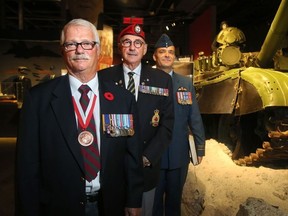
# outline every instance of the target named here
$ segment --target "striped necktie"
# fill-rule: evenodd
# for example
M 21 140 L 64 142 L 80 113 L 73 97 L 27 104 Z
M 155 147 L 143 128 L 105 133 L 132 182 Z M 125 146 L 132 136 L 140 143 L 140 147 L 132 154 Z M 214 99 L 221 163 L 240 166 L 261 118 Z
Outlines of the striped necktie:
M 135 95 L 135 84 L 133 76 L 135 73 L 133 72 L 128 72 L 129 78 L 128 85 L 127 86 L 127 90 L 128 90 L 133 94 Z
M 86 146 L 80 145 L 82 154 L 83 155 L 85 171 L 85 176 L 86 180 L 90 182 L 91 181 L 96 178 L 97 174 L 100 169 L 100 156 L 97 142 L 96 131 L 96 125 L 95 123 L 93 113 L 91 119 L 87 128 L 84 128 L 78 127 L 79 134 L 84 130 L 86 130 L 92 133 L 94 138 L 92 144 L 88 146 Z M 84 113 L 85 113 L 86 110 L 89 104 L 90 99 L 89 98 L 87 94 L 91 90 L 89 86 L 87 85 L 81 85 L 79 89 L 78 89 L 81 94 L 80 101 L 80 103 Z

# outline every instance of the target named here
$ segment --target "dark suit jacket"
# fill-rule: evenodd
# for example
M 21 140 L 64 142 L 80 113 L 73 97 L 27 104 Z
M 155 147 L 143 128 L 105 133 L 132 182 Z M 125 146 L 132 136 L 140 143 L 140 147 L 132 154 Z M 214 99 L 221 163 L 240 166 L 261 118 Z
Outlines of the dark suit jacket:
M 17 170 L 16 175 L 18 208 L 21 213 L 27 215 L 43 216 L 48 215 L 54 216 L 61 215 L 78 216 L 85 215 L 85 187 L 83 159 L 77 139 L 78 134 L 68 76 L 66 75 L 31 88 L 23 104 L 19 135 L 17 141 Z M 100 178 L 103 204 L 105 216 L 124 215 L 124 207 L 141 207 L 143 187 L 142 153 L 138 138 L 139 132 L 135 99 L 121 88 L 114 85 L 99 82 L 99 94 L 101 114 L 125 114 L 130 113 L 134 115 L 135 135 L 131 137 L 121 137 L 113 138 L 105 136 L 101 128 L 101 171 Z M 105 92 L 111 92 L 114 96 L 114 100 L 108 100 L 103 96 Z
M 143 155 L 145 155 L 152 164 L 152 167 L 144 167 L 144 179 L 145 191 L 151 190 L 153 188 L 157 185 L 160 169 L 161 156 L 171 141 L 174 119 L 173 99 L 172 92 L 173 92 L 172 85 L 172 80 L 169 75 L 162 71 L 142 64 L 140 80 L 140 84 L 145 83 L 146 86 L 150 86 L 168 89 L 169 91 L 169 97 L 163 96 L 147 94 L 140 92 L 138 94 L 137 104 L 139 113 L 141 137 L 143 148 Z M 99 71 L 99 79 L 108 80 L 112 80 L 117 84 L 125 87 L 123 68 L 122 64 Z M 158 127 L 153 127 L 151 123 L 155 110 L 159 110 L 160 121 Z
M 172 141 L 167 149 L 163 155 L 162 159 L 161 168 L 164 169 L 175 169 L 188 164 L 190 159 L 189 156 L 189 128 L 193 135 L 198 155 L 199 156 L 204 156 L 205 152 L 205 138 L 204 129 L 201 116 L 196 98 L 196 94 L 191 79 L 188 78 L 173 72 L 172 78 L 173 82 L 173 86 L 174 108 L 175 117 Z M 191 92 L 192 96 L 192 105 L 182 105 L 177 102 L 176 94 L 179 88 L 183 88 L 187 89 L 187 92 Z

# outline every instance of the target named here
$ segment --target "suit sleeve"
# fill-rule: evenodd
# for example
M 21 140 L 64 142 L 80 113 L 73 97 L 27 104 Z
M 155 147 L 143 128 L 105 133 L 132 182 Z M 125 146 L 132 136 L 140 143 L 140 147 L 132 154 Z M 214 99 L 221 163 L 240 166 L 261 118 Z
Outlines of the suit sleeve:
M 39 193 L 40 166 L 39 159 L 39 147 L 38 142 L 39 138 L 38 136 L 39 132 L 38 123 L 37 125 L 38 120 L 37 113 L 33 104 L 31 95 L 28 93 L 22 106 L 19 128 L 17 140 L 16 163 L 16 207 L 17 215 L 28 215 L 35 216 L 39 215 L 39 202 L 40 198 Z
M 170 76 L 168 74 L 165 86 L 169 91 L 169 95 L 164 99 L 162 108 L 162 114 L 160 117 L 159 127 L 156 134 L 155 135 L 150 141 L 149 145 L 144 150 L 143 155 L 146 156 L 152 165 L 159 162 L 163 153 L 170 143 L 172 139 L 172 135 L 174 122 L 174 110 L 173 93 L 172 80 Z
M 203 123 L 198 104 L 196 97 L 196 94 L 194 86 L 193 87 L 192 82 L 189 82 L 189 86 L 191 91 L 192 97 L 192 104 L 190 108 L 189 115 L 189 127 L 192 133 L 194 138 L 198 156 L 204 156 L 205 154 L 205 135 Z

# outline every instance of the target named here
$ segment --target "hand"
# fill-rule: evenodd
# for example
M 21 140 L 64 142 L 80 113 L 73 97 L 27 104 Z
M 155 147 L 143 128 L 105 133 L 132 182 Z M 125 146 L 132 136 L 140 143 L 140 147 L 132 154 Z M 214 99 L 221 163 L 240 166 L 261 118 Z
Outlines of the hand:
M 143 158 L 143 167 L 147 167 L 151 166 L 151 164 L 149 160 L 148 160 L 146 156 L 141 157 Z
M 198 163 L 199 165 L 202 161 L 203 157 L 202 156 L 198 156 Z
M 125 216 L 141 216 L 141 208 L 125 208 Z

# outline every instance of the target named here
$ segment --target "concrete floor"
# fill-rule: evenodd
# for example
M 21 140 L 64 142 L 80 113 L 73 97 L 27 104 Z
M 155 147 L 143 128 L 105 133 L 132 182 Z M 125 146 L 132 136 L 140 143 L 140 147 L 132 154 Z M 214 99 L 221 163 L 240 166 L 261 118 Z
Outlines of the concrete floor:
M 14 186 L 15 168 L 15 158 L 16 142 L 16 138 L 2 138 L 1 136 L 0 141 L 0 215 L 3 216 L 14 216 L 15 204 Z

